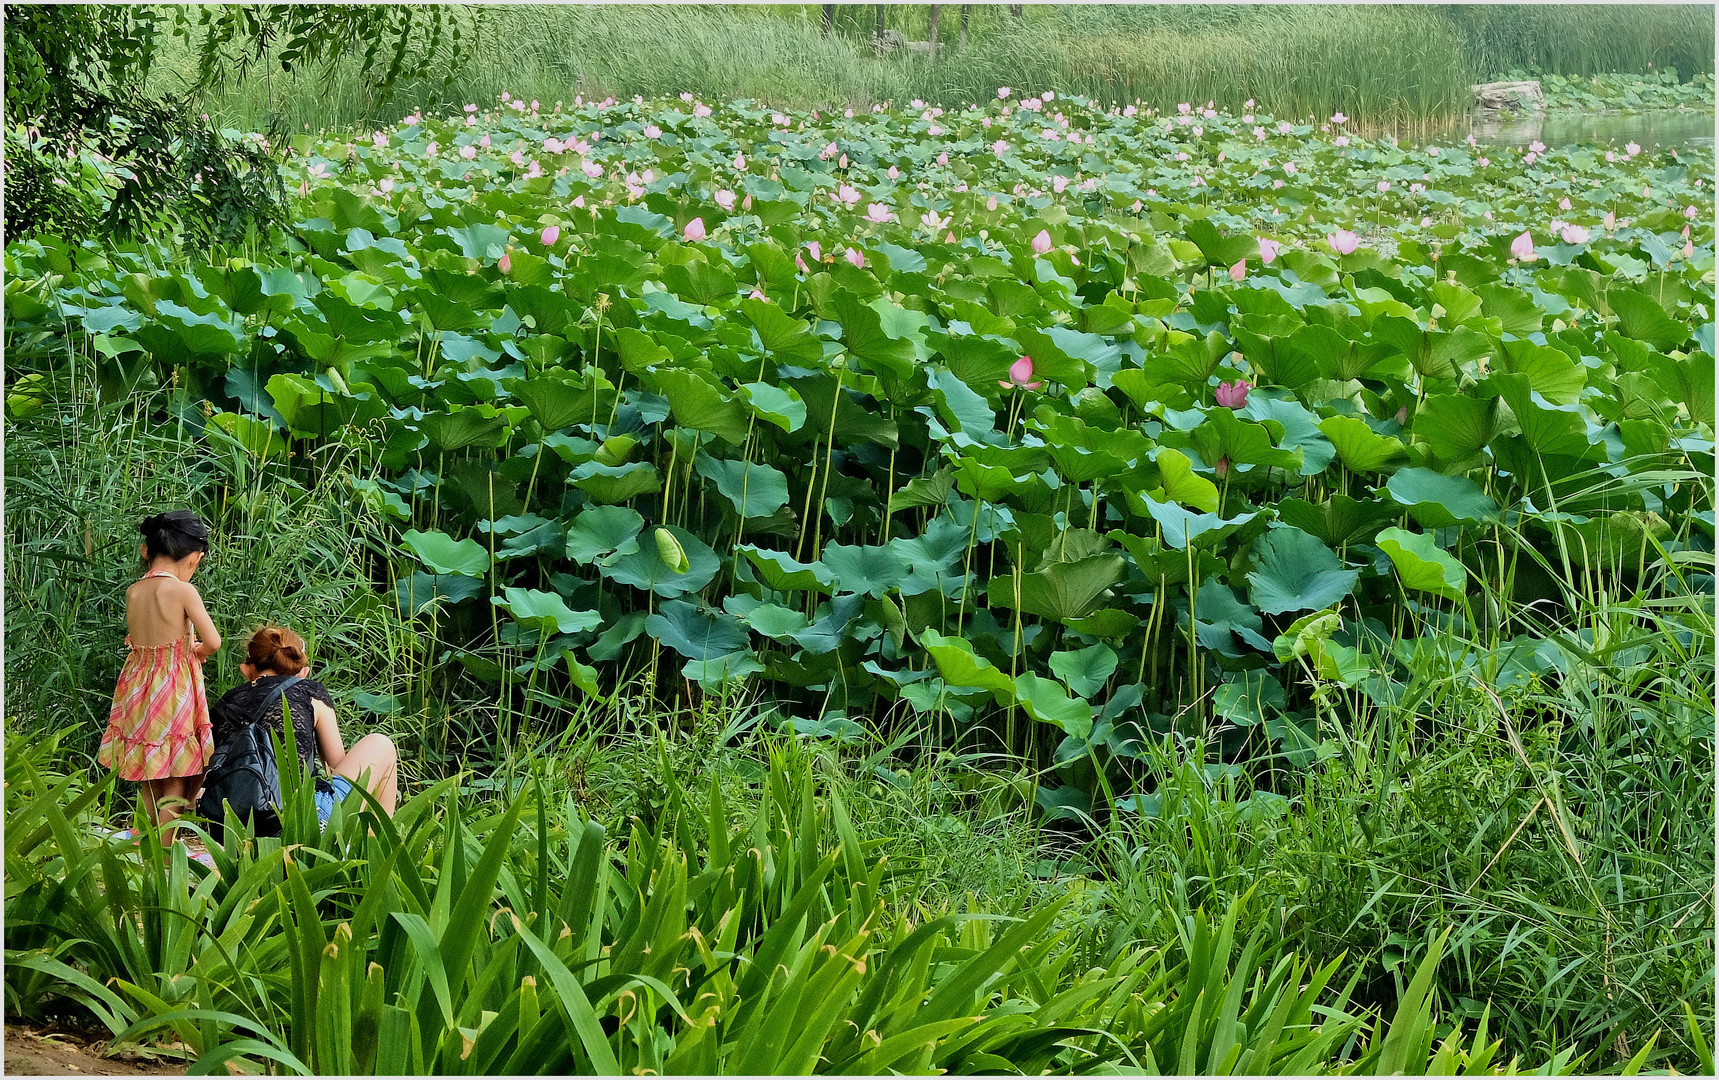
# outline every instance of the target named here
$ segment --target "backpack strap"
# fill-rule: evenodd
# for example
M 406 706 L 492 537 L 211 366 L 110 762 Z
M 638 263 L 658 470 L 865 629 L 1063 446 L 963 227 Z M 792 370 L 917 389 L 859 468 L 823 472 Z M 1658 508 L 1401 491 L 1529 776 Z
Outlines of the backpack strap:
M 251 723 L 259 722 L 276 701 L 282 697 L 287 689 L 303 680 L 302 676 L 294 675 L 278 679 L 277 684 L 272 687 L 252 713 Z

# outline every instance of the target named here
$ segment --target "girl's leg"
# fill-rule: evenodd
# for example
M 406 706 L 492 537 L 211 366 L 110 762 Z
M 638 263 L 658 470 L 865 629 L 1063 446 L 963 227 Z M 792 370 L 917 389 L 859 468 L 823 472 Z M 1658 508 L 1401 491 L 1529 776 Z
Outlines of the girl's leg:
M 363 782 L 391 816 L 396 806 L 398 786 L 397 773 L 397 751 L 391 739 L 381 733 L 373 733 L 359 740 L 348 752 L 334 773 L 356 784 Z
M 190 795 L 200 785 L 201 775 L 168 777 L 150 783 L 155 786 L 153 802 L 153 818 L 162 830 L 162 840 L 164 847 L 172 842 L 177 831 L 172 824 L 183 812 L 190 808 Z

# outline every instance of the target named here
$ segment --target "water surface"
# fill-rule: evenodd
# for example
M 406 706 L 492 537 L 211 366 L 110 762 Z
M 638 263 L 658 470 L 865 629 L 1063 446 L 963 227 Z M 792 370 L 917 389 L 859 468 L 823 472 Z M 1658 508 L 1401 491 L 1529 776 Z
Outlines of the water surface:
M 1632 141 L 1647 149 L 1671 148 L 1682 151 L 1699 150 L 1711 155 L 1715 146 L 1715 117 L 1714 113 L 1677 110 L 1662 110 L 1632 114 L 1553 113 L 1546 115 L 1491 121 L 1469 121 L 1468 128 L 1481 144 L 1526 145 L 1537 140 L 1552 146 L 1591 142 L 1620 147 Z M 1467 134 L 1459 126 L 1456 133 Z

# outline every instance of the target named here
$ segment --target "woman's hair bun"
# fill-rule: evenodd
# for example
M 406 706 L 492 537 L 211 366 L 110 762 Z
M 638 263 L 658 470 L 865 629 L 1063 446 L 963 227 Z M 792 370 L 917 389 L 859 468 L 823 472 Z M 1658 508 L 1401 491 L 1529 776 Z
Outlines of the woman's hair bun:
M 267 671 L 279 674 L 293 674 L 307 665 L 306 645 L 302 637 L 290 629 L 282 626 L 264 625 L 253 633 L 247 646 L 247 661 L 259 671 Z

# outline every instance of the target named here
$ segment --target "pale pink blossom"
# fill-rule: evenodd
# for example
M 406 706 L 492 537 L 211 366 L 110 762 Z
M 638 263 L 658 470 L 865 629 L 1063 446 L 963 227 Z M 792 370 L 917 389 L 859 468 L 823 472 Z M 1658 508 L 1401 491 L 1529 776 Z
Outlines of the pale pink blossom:
M 724 212 L 731 212 L 734 208 L 737 196 L 732 190 L 723 189 L 714 193 L 713 200 Z
M 1351 230 L 1338 230 L 1326 236 L 1327 242 L 1335 252 L 1341 255 L 1347 255 L 1355 251 L 1359 246 L 1359 236 Z
M 1030 356 L 1023 355 L 1009 367 L 1009 381 L 999 380 L 999 386 L 1006 388 L 1022 388 L 1030 390 L 1039 390 L 1044 383 L 1033 380 L 1034 370 L 1034 363 Z
M 1636 143 L 1632 141 L 1625 145 L 1625 151 L 1627 155 L 1632 156 L 1640 153 L 1641 147 Z
M 1511 255 L 1519 261 L 1532 262 L 1538 260 L 1530 230 L 1526 230 L 1521 234 L 1514 238 L 1510 246 Z
M 1002 139 L 998 139 L 992 144 L 991 149 L 996 156 L 1002 156 L 1008 149 L 1008 143 Z
M 1251 387 L 1249 383 L 1244 380 L 1238 380 L 1228 383 L 1220 383 L 1214 394 L 1216 404 L 1223 407 L 1233 409 L 1244 407 Z
M 1561 237 L 1566 244 L 1577 245 L 1586 243 L 1589 239 L 1589 231 L 1582 226 L 1571 224 L 1564 227 L 1561 231 Z
M 1229 267 L 1229 274 L 1232 280 L 1238 282 L 1243 281 L 1246 276 L 1246 264 L 1245 259 L 1238 261 Z
M 1330 122 L 1341 125 L 1347 122 L 1348 118 L 1340 111 L 1333 114 L 1330 119 Z
M 1032 250 L 1037 254 L 1045 254 L 1049 252 L 1052 246 L 1052 239 L 1047 230 L 1041 230 L 1031 241 Z
M 543 246 L 548 247 L 553 247 L 558 240 L 561 231 L 559 226 L 553 224 L 544 228 L 540 235 L 540 241 Z
M 462 146 L 459 152 L 461 158 L 469 161 L 474 159 L 477 155 L 477 147 L 470 145 Z
M 745 171 L 747 167 L 746 160 L 742 153 L 738 152 L 733 160 L 733 168 L 738 171 Z
M 706 239 L 707 233 L 702 217 L 696 217 L 688 222 L 683 231 L 683 239 L 687 242 L 697 242 Z
M 997 100 L 1000 101 L 1009 96 L 1009 88 L 1005 86 L 999 86 L 997 89 Z
M 857 249 L 850 246 L 845 250 L 844 255 L 847 261 L 857 268 L 863 268 L 866 264 L 862 253 Z
M 948 156 L 946 152 L 941 152 L 936 159 L 936 163 L 941 166 L 947 166 L 949 162 Z
M 1558 204 L 1558 209 L 1565 211 L 1572 209 L 1572 205 L 1568 197 L 1563 197 Z
M 1266 238 L 1260 237 L 1258 243 L 1262 264 L 1269 265 L 1275 260 L 1281 246 L 1279 242 Z
M 885 203 L 869 203 L 867 210 L 866 219 L 875 223 L 886 223 L 894 219 L 894 215 Z
M 504 253 L 498 263 L 498 267 L 502 274 L 506 275 L 511 273 L 512 265 L 509 251 Z
M 814 262 L 822 262 L 823 256 L 820 243 L 814 240 L 806 243 L 806 248 L 810 253 Z

